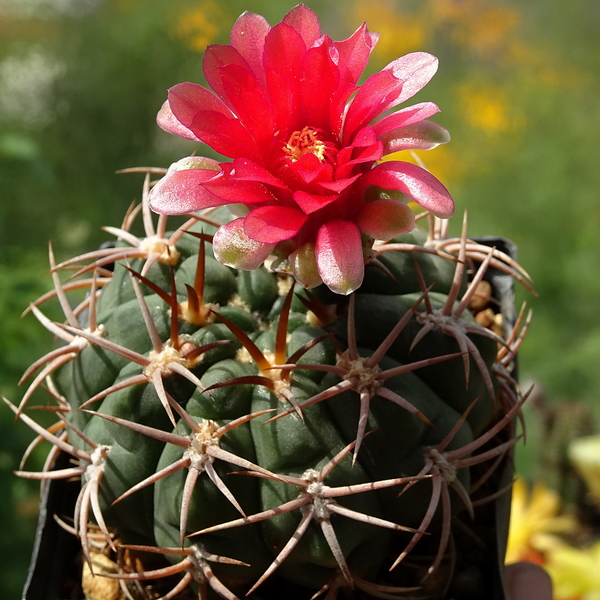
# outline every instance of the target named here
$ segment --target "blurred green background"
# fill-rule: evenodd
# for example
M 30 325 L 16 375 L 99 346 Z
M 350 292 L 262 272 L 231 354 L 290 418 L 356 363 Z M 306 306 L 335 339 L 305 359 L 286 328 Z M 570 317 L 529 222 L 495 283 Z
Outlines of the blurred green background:
M 519 247 L 519 260 L 534 278 L 539 300 L 520 289 L 517 296 L 534 308 L 534 322 L 520 356 L 521 381 L 536 381 L 537 396 L 526 414 L 531 427 L 528 445 L 518 453 L 517 462 L 526 475 L 538 478 L 541 466 L 536 453 L 544 428 L 538 422 L 566 406 L 566 414 L 580 414 L 587 427 L 600 415 L 600 317 L 598 307 L 600 292 L 600 172 L 597 142 L 600 127 L 600 4 L 595 0 L 439 0 L 307 0 L 318 13 L 324 28 L 334 39 L 345 39 L 363 21 L 382 35 L 369 67 L 371 73 L 404 53 L 423 49 L 440 57 L 440 72 L 416 99 L 436 101 L 443 111 L 435 119 L 450 130 L 453 141 L 420 157 L 453 193 L 459 213 L 468 208 L 471 235 L 497 235 L 511 238 Z M 296 2 L 285 0 L 59 0 L 0 0 L 0 392 L 17 403 L 23 392 L 15 385 L 26 366 L 51 348 L 52 340 L 32 316 L 18 317 L 30 301 L 52 287 L 47 272 L 47 243 L 52 239 L 58 260 L 94 248 L 110 237 L 99 228 L 103 225 L 119 225 L 129 203 L 140 196 L 141 176 L 114 174 L 117 169 L 143 165 L 166 166 L 196 149 L 194 145 L 164 133 L 154 123 L 168 87 L 183 80 L 202 82 L 201 52 L 208 43 L 227 42 L 230 27 L 243 9 L 261 13 L 274 25 Z M 12 476 L 32 434 L 0 406 L 0 596 L 18 599 L 25 578 L 37 513 L 38 485 Z M 42 451 L 27 464 L 31 471 L 42 466 Z M 59 319 L 59 311 L 48 304 L 47 315 Z

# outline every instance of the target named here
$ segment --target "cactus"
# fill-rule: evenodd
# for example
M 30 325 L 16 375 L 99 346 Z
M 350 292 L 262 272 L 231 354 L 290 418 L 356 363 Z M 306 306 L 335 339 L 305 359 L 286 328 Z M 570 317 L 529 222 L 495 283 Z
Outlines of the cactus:
M 221 597 L 232 598 L 258 588 L 256 597 L 267 598 L 292 585 L 306 598 L 323 588 L 354 588 L 374 597 L 382 593 L 400 597 L 409 589 L 421 588 L 442 598 L 447 582 L 436 574 L 465 567 L 461 528 L 476 530 L 477 512 L 493 499 L 515 437 L 513 423 L 525 398 L 509 373 L 526 326 L 520 317 L 507 340 L 477 322 L 470 309 L 490 264 L 523 279 L 508 257 L 491 248 L 480 263 L 482 248 L 462 235 L 457 256 L 443 250 L 444 244 L 417 230 L 375 247 L 379 257 L 366 267 L 364 285 L 348 298 L 320 288 L 311 291 L 296 287 L 291 276 L 266 271 L 238 272 L 219 264 L 209 253 L 216 216 L 196 216 L 166 235 L 166 217 L 160 217 L 156 232 L 147 209 L 148 176 L 144 201 L 146 237 L 140 240 L 129 233 L 130 215 L 119 231 L 117 245 L 55 266 L 51 253 L 54 293 L 65 310 L 65 324 L 49 322 L 35 302 L 30 311 L 66 344 L 34 363 L 25 377 L 40 369 L 19 407 L 9 406 L 45 440 L 72 455 L 79 465 L 63 470 L 19 474 L 44 479 L 82 477 L 82 486 L 73 520 L 85 559 L 92 565 L 91 531 L 98 527 L 108 547 L 161 553 L 174 565 L 119 575 L 124 581 L 183 571 L 182 586 L 194 580 L 204 598 L 206 584 Z M 30 396 L 46 380 L 58 423 L 45 430 L 23 411 Z M 67 292 L 88 288 L 86 299 L 73 310 L 67 301 Z M 79 279 L 62 284 L 59 273 L 77 266 Z
M 146 172 L 141 204 L 129 210 L 120 228 L 106 228 L 118 238 L 114 245 L 57 264 L 49 251 L 54 290 L 31 305 L 29 311 L 64 344 L 32 364 L 22 379 L 35 375 L 19 406 L 5 403 L 38 434 L 31 447 L 47 440 L 53 445 L 43 472 L 18 471 L 23 476 L 44 480 L 82 478 L 74 515 L 60 517 L 79 539 L 84 560 L 91 572 L 120 581 L 130 597 L 165 598 L 308 598 L 312 597 L 399 598 L 493 597 L 500 585 L 501 540 L 507 517 L 496 505 L 507 494 L 511 480 L 511 449 L 519 437 L 514 426 L 527 395 L 522 394 L 513 375 L 515 356 L 530 322 L 523 310 L 514 324 L 502 326 L 500 313 L 484 287 L 491 270 L 501 271 L 530 287 L 528 275 L 506 254 L 467 238 L 465 217 L 461 238 L 448 238 L 446 222 L 437 216 L 446 198 L 428 174 L 418 173 L 435 197 L 415 229 L 394 189 L 366 199 L 376 213 L 388 207 L 403 232 L 380 242 L 363 231 L 373 225 L 364 214 L 359 219 L 360 274 L 351 260 L 336 270 L 322 232 L 354 231 L 352 221 L 318 224 L 317 242 L 294 246 L 293 238 L 250 246 L 251 266 L 234 247 L 235 268 L 217 262 L 212 252 L 222 259 L 232 247 L 223 232 L 244 246 L 226 208 L 184 207 L 185 219 L 161 215 L 156 224 L 148 206 L 160 206 L 174 177 L 223 168 L 195 157 L 173 169 L 131 169 Z M 25 411 L 32 394 L 44 385 L 57 423 L 45 429 Z M 42 304 L 53 297 L 60 302 L 66 322 L 52 322 L 42 313 Z M 99 547 L 117 563 L 117 573 L 104 573 L 95 560 Z M 59 451 L 73 456 L 74 466 L 52 470 Z M 130 230 L 141 211 L 145 235 L 138 237 Z M 262 265 L 265 247 L 277 257 L 269 270 Z M 68 296 L 83 291 L 86 297 L 73 308 Z M 370 190 L 380 181 L 369 165 Z

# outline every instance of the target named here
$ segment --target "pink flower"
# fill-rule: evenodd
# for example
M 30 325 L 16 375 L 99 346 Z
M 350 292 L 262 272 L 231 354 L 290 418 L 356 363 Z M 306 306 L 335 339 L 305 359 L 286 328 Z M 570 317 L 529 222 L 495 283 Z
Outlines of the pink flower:
M 446 188 L 424 169 L 403 161 L 378 162 L 384 155 L 404 149 L 430 149 L 450 139 L 446 129 L 425 119 L 440 111 L 436 105 L 426 101 L 384 116 L 385 112 L 408 99 L 424 87 L 437 70 L 437 59 L 426 53 L 412 53 L 396 60 L 358 86 L 358 82 L 378 37 L 363 25 L 347 40 L 335 41 L 322 34 L 316 14 L 304 5 L 297 5 L 273 28 L 260 15 L 246 12 L 234 23 L 230 45 L 209 45 L 204 56 L 203 71 L 213 92 L 197 84 L 183 83 L 173 86 L 156 120 L 165 131 L 206 144 L 232 161 L 220 163 L 207 158 L 189 157 L 173 165 L 150 193 L 150 208 L 161 214 L 181 214 L 210 207 L 235 204 L 245 214 L 222 226 L 214 237 L 214 253 L 220 262 L 241 269 L 256 269 L 269 255 L 276 255 L 281 269 L 290 271 L 305 288 L 324 283 L 334 292 L 348 294 L 361 285 L 366 257 L 374 238 L 385 240 L 412 229 L 415 217 L 406 202 L 411 199 L 435 215 L 446 219 L 453 214 L 454 204 Z

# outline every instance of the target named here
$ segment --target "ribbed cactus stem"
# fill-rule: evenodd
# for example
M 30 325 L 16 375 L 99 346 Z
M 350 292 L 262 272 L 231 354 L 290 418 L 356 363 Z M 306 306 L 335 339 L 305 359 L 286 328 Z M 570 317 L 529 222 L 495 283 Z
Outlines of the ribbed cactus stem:
M 493 555 L 494 541 L 486 538 L 487 508 L 504 492 L 503 473 L 511 468 L 510 451 L 519 437 L 514 426 L 525 398 L 513 377 L 514 358 L 530 322 L 523 309 L 504 337 L 484 327 L 473 313 L 482 304 L 479 289 L 492 267 L 523 279 L 523 272 L 498 250 L 484 250 L 466 237 L 445 243 L 434 218 L 431 232 L 417 230 L 373 247 L 377 255 L 365 269 L 363 286 L 348 297 L 335 295 L 324 286 L 308 291 L 296 285 L 283 265 L 279 271 L 236 271 L 216 262 L 211 252 L 214 230 L 226 213 L 196 214 L 171 233 L 165 216 L 155 226 L 146 208 L 150 177 L 145 178 L 142 208 L 145 238 L 129 233 L 137 210 L 130 210 L 121 228 L 106 229 L 119 237 L 118 247 L 91 252 L 58 265 L 50 254 L 54 290 L 31 305 L 30 312 L 65 345 L 36 360 L 23 378 L 33 378 L 19 406 L 7 405 L 37 433 L 32 448 L 45 441 L 74 458 L 75 466 L 54 472 L 50 461 L 43 472 L 18 474 L 44 480 L 81 477 L 82 485 L 73 518 L 85 561 L 92 566 L 91 530 L 96 527 L 117 561 L 124 551 L 139 554 L 140 571 L 112 574 L 124 582 L 147 580 L 152 595 L 171 599 L 188 592 L 200 598 L 280 598 L 284 589 L 295 600 L 327 591 L 328 597 L 412 597 L 425 580 L 431 597 L 442 599 L 461 573 L 468 552 L 456 521 L 479 537 Z M 58 422 L 46 430 L 27 414 L 32 394 L 45 385 Z M 54 297 L 64 309 L 65 323 L 54 323 L 43 314 L 42 304 Z M 74 310 L 69 296 L 83 289 L 89 294 Z M 78 279 L 62 282 L 62 272 L 76 266 Z M 497 310 L 490 302 L 480 310 Z

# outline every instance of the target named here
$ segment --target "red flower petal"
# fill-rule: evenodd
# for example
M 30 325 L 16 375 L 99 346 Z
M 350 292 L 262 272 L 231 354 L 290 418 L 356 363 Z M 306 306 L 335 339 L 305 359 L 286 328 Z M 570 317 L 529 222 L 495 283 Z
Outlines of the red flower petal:
M 286 75 L 293 81 L 297 82 L 297 76 L 300 71 L 301 61 L 307 48 L 305 43 L 300 34 L 292 27 L 284 23 L 279 23 L 271 29 L 266 37 L 265 42 L 263 58 L 265 69 L 269 69 Z
M 269 202 L 274 202 L 274 194 L 264 185 L 256 181 L 240 180 L 231 175 L 231 171 L 232 167 L 231 163 L 221 163 L 223 169 L 221 177 L 216 177 L 203 184 L 207 191 L 231 204 L 235 203 L 250 204 Z
M 167 99 L 163 104 L 157 115 L 157 124 L 166 132 L 188 139 L 196 141 L 200 141 L 198 137 L 189 129 L 180 123 L 173 114 Z
M 427 53 L 412 53 L 398 59 L 389 64 L 384 70 L 369 77 L 358 92 L 351 104 L 344 124 L 344 143 L 348 143 L 357 129 L 368 124 L 378 115 L 384 111 L 401 103 L 415 94 L 431 79 L 437 70 L 438 62 L 437 58 Z
M 360 230 L 371 237 L 378 240 L 389 240 L 400 234 L 409 232 L 413 229 L 415 221 L 415 216 L 412 210 L 404 203 L 394 199 L 388 198 L 380 198 L 362 206 L 357 214 L 356 223 Z
M 213 249 L 215 256 L 220 263 L 242 270 L 254 270 L 261 266 L 266 259 L 273 251 L 275 244 L 265 244 L 249 238 L 244 231 L 244 218 L 240 218 L 225 224 L 218 229 L 213 238 Z
M 232 163 L 228 173 L 231 178 L 240 181 L 250 181 L 273 186 L 285 190 L 289 190 L 282 181 L 276 177 L 269 171 L 256 162 L 243 158 L 235 158 Z
M 364 258 L 360 233 L 357 227 L 353 222 L 340 220 L 332 220 L 321 226 L 317 235 L 315 250 L 318 271 L 323 281 L 333 292 L 346 295 L 350 294 L 361 285 L 364 275 Z
M 256 180 L 238 180 L 231 175 L 232 163 L 222 163 L 219 170 L 192 168 L 181 170 L 171 171 L 156 184 L 150 192 L 149 201 L 151 209 L 161 214 L 185 214 L 196 210 L 233 203 L 252 204 L 274 201 L 273 195 L 264 184 Z M 204 159 L 212 164 L 214 160 Z
M 356 165 L 363 163 L 372 163 L 381 159 L 384 154 L 384 147 L 382 142 L 377 141 L 377 143 L 371 147 L 360 149 L 354 152 L 355 158 L 340 166 L 336 171 L 336 178 L 347 178 L 352 172 L 356 172 Z M 361 169 L 363 172 L 365 169 Z
M 320 187 L 326 190 L 335 192 L 336 194 L 340 194 L 344 190 L 361 177 L 362 173 L 360 173 L 352 177 L 344 179 L 337 179 L 333 181 L 329 182 L 319 182 Z
M 300 84 L 298 75 L 300 71 L 302 58 L 306 50 L 306 46 L 300 34 L 292 27 L 284 23 L 280 23 L 271 29 L 265 40 L 264 55 L 264 63 L 268 93 L 271 99 L 276 123 L 279 130 L 286 136 L 299 127 L 302 118 L 301 113 L 301 101 Z
M 340 87 L 333 95 L 330 102 L 330 125 L 332 136 L 337 138 L 341 137 L 343 121 L 346 111 L 346 104 L 352 95 L 359 87 L 353 84 L 347 83 Z
M 430 150 L 441 144 L 446 143 L 450 140 L 450 136 L 447 130 L 436 123 L 428 121 L 422 121 L 417 123 L 386 132 L 380 136 L 380 140 L 383 142 L 385 154 L 410 149 Z
M 255 141 L 222 101 L 209 91 L 197 84 L 183 83 L 172 87 L 169 91 L 168 102 L 173 115 L 184 127 L 192 131 L 198 139 L 209 145 L 219 152 L 227 156 L 232 157 L 257 153 Z
M 312 194 L 302 191 L 296 191 L 293 195 L 294 200 L 304 213 L 308 215 L 320 209 L 334 201 L 339 197 L 339 194 L 329 196 L 327 195 Z
M 237 65 L 230 64 L 219 68 L 224 92 L 229 102 L 233 107 L 241 122 L 252 135 L 260 147 L 265 145 L 269 146 L 275 132 L 272 107 L 262 87 L 248 68 L 243 68 Z
M 402 82 L 402 92 L 395 102 L 394 106 L 403 102 L 413 96 L 425 86 L 437 72 L 439 60 L 434 56 L 424 52 L 415 52 L 403 56 L 395 60 L 387 66 L 384 70 L 391 70 L 393 74 L 398 80 Z
M 256 141 L 238 119 L 230 118 L 213 111 L 201 111 L 195 116 L 191 127 L 200 140 L 221 154 L 233 158 L 240 156 L 258 158 L 260 154 Z
M 301 157 L 298 161 L 289 163 L 289 169 L 298 176 L 300 180 L 307 184 L 320 180 L 331 181 L 333 174 L 333 169 L 331 165 L 326 163 L 322 164 L 315 154 L 309 153 Z
M 287 74 L 281 73 L 271 69 L 267 69 L 266 76 L 268 90 L 272 105 L 273 113 L 277 131 L 280 132 L 281 137 L 287 137 L 293 131 L 302 129 L 302 125 L 301 96 L 299 92 L 297 81 L 291 80 Z
M 321 31 L 319 22 L 316 13 L 303 4 L 299 4 L 288 12 L 283 18 L 283 22 L 292 27 L 300 34 L 307 48 L 311 47 L 317 39 L 321 37 Z
M 363 163 L 373 163 L 381 159 L 384 154 L 383 142 L 377 140 L 372 127 L 367 126 L 361 129 L 355 136 L 351 145 L 345 147 L 339 152 L 337 160 L 338 166 L 336 173 L 336 178 L 346 178 L 352 175 L 356 170 L 356 165 Z
M 247 62 L 236 49 L 228 45 L 220 45 L 214 44 L 207 47 L 203 57 L 203 71 L 210 88 L 237 114 L 235 104 L 231 102 L 223 85 L 221 69 L 227 66 L 234 65 L 248 72 L 251 77 L 256 80 L 256 77 L 249 66 Z
M 263 58 L 263 50 L 266 37 L 271 28 L 265 18 L 257 14 L 249 12 L 244 12 L 237 20 L 233 27 L 230 38 L 231 44 L 240 54 L 246 61 L 262 85 L 265 85 L 265 78 Z
M 168 92 L 168 100 L 170 108 L 175 118 L 184 126 L 190 129 L 194 119 L 199 112 L 204 111 L 211 111 L 222 114 L 229 118 L 233 117 L 231 112 L 224 103 L 211 92 L 198 84 L 188 83 L 181 83 L 170 88 Z
M 410 197 L 421 206 L 439 218 L 449 218 L 454 212 L 454 203 L 447 189 L 432 175 L 422 168 L 407 162 L 395 161 L 389 161 L 379 165 L 364 175 L 360 182 L 363 189 L 372 184 L 386 190 L 397 190 Z
M 370 54 L 374 47 L 378 38 L 378 34 L 370 33 L 364 23 L 362 26 L 357 29 L 353 35 L 343 41 L 333 42 L 334 47 L 337 49 L 339 58 L 338 63 L 340 70 L 340 79 L 341 83 L 356 83 L 366 67 Z
M 399 96 L 402 84 L 389 71 L 381 71 L 370 76 L 360 88 L 350 104 L 343 126 L 343 145 L 348 145 L 352 140 L 355 133 L 384 111 Z
M 252 210 L 245 218 L 244 230 L 248 237 L 254 240 L 265 243 L 276 243 L 290 238 L 296 235 L 306 221 L 308 217 L 300 211 L 294 208 L 278 206 L 264 206 Z
M 300 247 L 288 257 L 293 276 L 303 288 L 313 288 L 323 283 L 318 271 L 315 253 L 315 244 L 310 242 Z
M 305 117 L 311 127 L 320 129 L 326 132 L 330 130 L 329 119 L 330 103 L 339 85 L 340 76 L 338 67 L 333 61 L 331 55 L 332 44 L 328 37 L 324 36 L 322 43 L 308 50 L 303 57 L 300 78 Z
M 377 122 L 371 125 L 377 136 L 389 131 L 421 121 L 432 116 L 440 111 L 437 105 L 431 102 L 424 102 L 399 110 Z
M 231 200 L 218 197 L 206 189 L 203 184 L 220 175 L 220 171 L 216 172 L 208 169 L 188 169 L 179 171 L 173 171 L 164 177 L 150 190 L 149 199 L 149 205 L 152 210 L 160 214 L 183 214 L 210 207 L 231 203 Z

